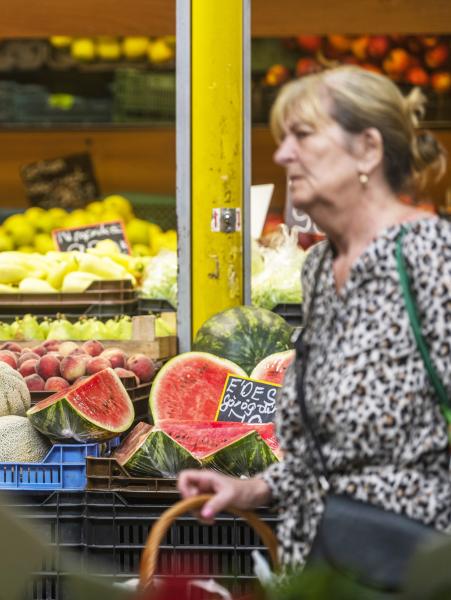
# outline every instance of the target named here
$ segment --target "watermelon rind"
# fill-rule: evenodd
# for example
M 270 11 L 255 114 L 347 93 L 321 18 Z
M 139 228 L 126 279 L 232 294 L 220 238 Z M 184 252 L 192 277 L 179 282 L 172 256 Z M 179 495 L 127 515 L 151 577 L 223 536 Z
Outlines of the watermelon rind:
M 150 412 L 154 423 L 158 423 L 162 419 L 172 418 L 170 419 L 214 420 L 217 413 L 223 389 L 228 373 L 246 377 L 244 370 L 238 365 L 230 361 L 206 352 L 185 352 L 171 359 L 160 369 L 153 382 L 149 399 Z M 208 383 L 207 369 L 219 368 L 225 372 L 217 386 Z M 170 377 L 174 379 L 170 392 L 175 396 L 171 399 L 162 389 Z M 191 366 L 197 363 L 204 364 L 198 371 L 194 379 L 191 372 L 184 372 Z
M 56 393 L 36 404 L 27 411 L 27 416 L 34 427 L 53 441 L 70 440 L 81 443 L 106 441 L 113 438 L 130 428 L 135 416 L 133 404 L 120 379 L 112 369 L 108 368 L 93 375 L 88 379 L 72 386 L 61 392 Z M 119 394 L 123 402 L 123 415 L 120 425 L 113 426 L 91 416 L 87 416 L 76 404 L 76 395 L 95 377 L 101 384 L 103 378 L 107 378 L 108 383 L 104 382 L 103 390 L 107 387 L 108 391 Z
M 139 475 L 170 478 L 175 477 L 181 470 L 189 468 L 199 468 L 202 464 L 192 454 L 163 431 L 152 428 L 144 437 L 134 453 L 133 453 L 125 460 L 119 461 L 131 475 Z
M 232 361 L 237 364 L 249 374 L 262 359 L 271 354 L 287 350 L 292 347 L 291 338 L 293 330 L 282 317 L 266 309 L 247 306 L 241 306 L 220 312 L 206 321 L 199 330 L 195 338 L 193 346 L 193 351 L 207 352 Z

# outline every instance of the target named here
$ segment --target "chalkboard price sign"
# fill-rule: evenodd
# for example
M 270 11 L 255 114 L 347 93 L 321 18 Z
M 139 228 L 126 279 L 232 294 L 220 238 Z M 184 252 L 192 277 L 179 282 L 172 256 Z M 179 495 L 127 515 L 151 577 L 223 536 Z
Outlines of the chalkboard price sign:
M 268 383 L 229 374 L 225 383 L 217 415 L 216 417 L 218 421 L 228 421 L 250 423 L 264 423 L 273 422 L 275 414 L 276 404 L 276 398 L 280 385 Z
M 110 221 L 86 226 L 62 229 L 56 229 L 51 232 L 55 243 L 59 251 L 65 252 L 74 251 L 84 251 L 95 246 L 100 240 L 111 239 L 119 246 L 121 252 L 125 254 L 130 254 L 130 248 L 126 236 L 123 223 L 120 221 Z
M 89 202 L 99 197 L 100 191 L 95 175 L 90 153 L 84 152 L 63 157 L 43 160 L 24 166 L 20 169 L 21 176 L 31 203 L 46 209 L 53 207 L 61 207 L 67 209 L 82 208 Z

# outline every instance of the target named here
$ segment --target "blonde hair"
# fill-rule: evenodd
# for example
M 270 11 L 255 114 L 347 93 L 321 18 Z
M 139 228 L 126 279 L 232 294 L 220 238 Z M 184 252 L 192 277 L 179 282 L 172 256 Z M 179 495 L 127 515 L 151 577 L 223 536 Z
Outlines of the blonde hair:
M 387 182 L 396 193 L 412 186 L 421 187 L 432 177 L 439 180 L 446 168 L 446 152 L 430 132 L 419 130 L 419 123 L 424 114 L 426 99 L 418 88 L 414 88 L 407 97 L 403 96 L 395 84 L 385 76 L 354 66 L 342 66 L 294 80 L 283 87 L 274 104 L 271 113 L 271 128 L 276 141 L 282 140 L 289 121 L 306 123 L 316 129 L 325 123 L 335 121 L 348 133 L 359 133 L 370 127 L 378 129 L 383 139 L 384 151 L 383 167 Z

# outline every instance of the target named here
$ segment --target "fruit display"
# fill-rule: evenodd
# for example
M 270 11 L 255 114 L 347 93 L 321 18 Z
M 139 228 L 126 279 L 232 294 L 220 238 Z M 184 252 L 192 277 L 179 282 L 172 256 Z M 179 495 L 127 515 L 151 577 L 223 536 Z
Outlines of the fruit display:
M 119 347 L 105 347 L 100 341 L 92 339 L 79 344 L 73 341 L 64 341 L 52 339 L 31 347 L 22 347 L 14 342 L 6 342 L 0 346 L 0 382 L 4 363 L 22 376 L 29 391 L 46 391 L 53 392 L 66 389 L 71 384 L 88 376 L 108 368 L 112 368 L 120 379 L 134 379 L 137 385 L 150 382 L 159 367 L 159 363 L 146 355 L 141 353 L 128 354 Z M 7 376 L 14 377 L 13 373 Z
M 149 475 L 173 477 L 182 469 L 205 467 L 212 468 L 231 475 L 251 476 L 263 470 L 278 459 L 276 453 L 271 447 L 271 441 L 274 437 L 273 425 L 253 425 L 237 423 L 229 423 L 173 421 L 164 421 L 155 426 L 144 423 L 139 423 L 114 453 L 115 459 L 131 473 L 137 475 Z
M 207 352 L 229 360 L 237 364 L 249 374 L 263 358 L 271 354 L 287 350 L 292 347 L 290 340 L 292 333 L 292 329 L 282 317 L 266 309 L 247 306 L 241 306 L 220 312 L 206 321 L 198 331 L 194 340 L 193 349 L 200 352 Z
M 260 362 L 256 366 L 250 374 L 251 379 L 282 385 L 287 368 L 292 364 L 295 358 L 295 350 L 292 349 L 272 354 L 266 357 Z
M 51 445 L 47 439 L 37 431 L 25 416 L 11 415 L 0 417 L 0 462 L 4 463 L 15 462 L 40 462 L 46 455 Z
M 91 201 L 84 209 L 77 209 L 70 212 L 58 207 L 46 210 L 40 207 L 30 207 L 22 213 L 14 214 L 6 218 L 0 227 L 0 252 L 15 250 L 25 253 L 30 253 L 34 252 L 42 255 L 56 250 L 51 234 L 52 230 L 62 228 L 80 227 L 101 222 L 120 220 L 124 222 L 127 236 L 133 255 L 137 257 L 155 255 L 163 249 L 176 250 L 176 231 L 170 230 L 165 232 L 157 225 L 136 217 L 131 204 L 128 199 L 120 195 L 110 195 L 101 200 Z M 96 255 L 112 259 L 124 267 L 129 268 L 132 274 L 136 277 L 135 269 L 142 270 L 143 266 L 139 267 L 139 261 L 133 261 L 123 254 L 119 254 L 118 248 L 113 244 L 98 244 Z
M 227 378 L 228 373 L 245 377 L 246 374 L 238 365 L 208 353 L 202 352 L 187 352 L 174 357 L 163 366 L 154 379 L 149 399 L 150 409 L 154 424 L 164 419 L 207 420 L 215 420 L 218 409 L 219 400 Z
M 27 411 L 28 418 L 34 427 L 53 441 L 64 440 L 74 440 L 78 442 L 98 442 L 114 438 L 120 433 L 126 431 L 132 424 L 135 416 L 133 405 L 120 379 L 112 368 L 105 368 L 91 376 L 82 379 L 65 389 L 52 395 L 33 406 Z M 77 369 L 78 362 L 68 355 L 62 362 L 66 361 L 65 367 L 70 374 L 69 378 L 73 380 L 80 378 Z
M 0 417 L 10 415 L 25 416 L 26 412 L 30 407 L 31 403 L 30 393 L 26 384 L 22 376 L 11 366 L 5 362 L 0 361 Z
M 398 83 L 429 88 L 440 94 L 451 91 L 450 58 L 450 36 L 424 35 L 331 35 L 326 36 L 310 35 L 300 35 L 296 38 L 289 38 L 280 41 L 284 46 L 290 48 L 296 61 L 295 68 L 281 64 L 270 65 L 262 80 L 263 85 L 269 87 L 279 86 L 294 76 L 299 77 L 341 64 L 355 64 L 372 71 L 385 74 Z

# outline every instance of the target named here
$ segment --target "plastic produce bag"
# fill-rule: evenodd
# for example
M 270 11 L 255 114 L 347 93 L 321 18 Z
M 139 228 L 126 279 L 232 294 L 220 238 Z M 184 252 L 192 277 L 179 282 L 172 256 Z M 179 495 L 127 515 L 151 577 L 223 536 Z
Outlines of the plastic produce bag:
M 162 250 L 160 253 L 151 259 L 145 269 L 142 284 L 142 295 L 147 298 L 154 299 L 160 299 L 167 300 L 175 309 L 177 306 L 177 253 L 172 251 Z
M 260 245 L 253 245 L 252 266 L 252 303 L 256 306 L 272 310 L 277 304 L 302 303 L 301 270 L 306 254 L 304 250 L 298 246 L 298 228 L 293 227 L 290 232 L 287 226 L 282 225 L 280 229 L 281 235 L 275 247 L 264 247 Z

